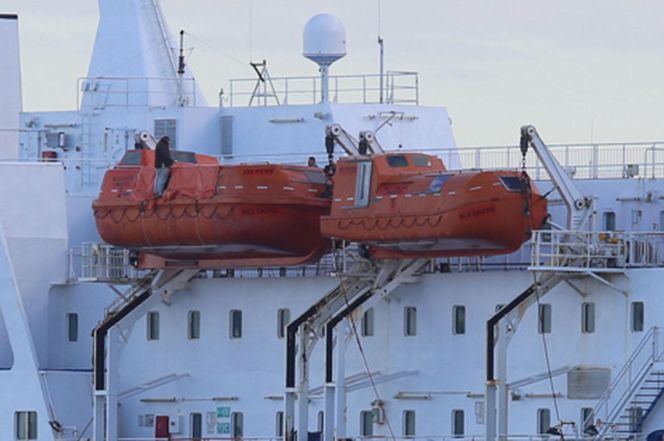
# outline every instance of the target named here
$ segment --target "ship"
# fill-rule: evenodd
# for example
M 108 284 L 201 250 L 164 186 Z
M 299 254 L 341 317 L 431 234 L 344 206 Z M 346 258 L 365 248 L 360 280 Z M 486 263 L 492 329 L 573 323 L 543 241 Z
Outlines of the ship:
M 664 278 L 664 179 L 659 142 L 562 145 L 544 143 L 556 134 L 540 133 L 526 121 L 514 130 L 514 146 L 457 148 L 447 108 L 421 105 L 418 73 L 401 71 L 336 76 L 331 68 L 347 51 L 342 20 L 323 13 L 303 24 L 303 55 L 317 64 L 318 74 L 307 77 L 273 77 L 264 62 L 252 64 L 257 76 L 233 81 L 218 105 L 208 105 L 187 63 L 182 39 L 175 39 L 157 0 L 99 0 L 100 19 L 88 72 L 77 84 L 77 107 L 67 112 L 22 111 L 17 15 L 0 14 L 3 104 L 0 115 L 0 184 L 0 433 L 2 439 L 63 441 L 352 440 L 659 440 L 664 428 L 664 343 L 660 287 Z M 153 152 L 139 143 L 147 137 L 169 138 L 173 164 L 168 185 L 157 189 Z M 237 239 L 226 243 L 225 219 L 236 227 Z M 252 217 L 274 220 L 273 228 L 254 228 Z M 444 205 L 460 192 L 471 205 Z M 514 236 L 494 235 L 506 220 Z M 492 204 L 497 200 L 510 202 L 506 213 Z M 205 226 L 205 217 L 222 223 Z

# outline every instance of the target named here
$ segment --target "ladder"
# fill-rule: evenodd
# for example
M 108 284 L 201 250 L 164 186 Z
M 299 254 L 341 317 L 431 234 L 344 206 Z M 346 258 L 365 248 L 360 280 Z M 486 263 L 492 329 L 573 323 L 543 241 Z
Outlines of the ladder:
M 583 424 L 584 430 L 588 433 L 594 433 L 593 441 L 608 439 L 628 439 L 641 432 L 641 428 L 664 394 L 664 369 L 658 363 L 662 361 L 664 354 L 662 346 L 662 329 L 658 327 L 652 327 L 647 332 L 609 386 L 605 391 L 591 413 Z

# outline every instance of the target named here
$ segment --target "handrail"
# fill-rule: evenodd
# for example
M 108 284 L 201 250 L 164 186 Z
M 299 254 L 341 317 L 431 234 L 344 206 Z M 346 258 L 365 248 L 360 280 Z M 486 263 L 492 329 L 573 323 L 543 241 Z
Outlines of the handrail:
M 602 426 L 597 428 L 599 432 L 594 439 L 601 439 L 610 430 L 612 425 L 625 409 L 626 405 L 632 396 L 640 386 L 655 362 L 659 361 L 662 356 L 659 341 L 661 334 L 661 328 L 654 326 L 648 330 L 607 389 L 603 393 L 595 406 L 592 412 L 584 422 L 583 427 L 594 424 L 594 418 L 598 418 L 602 409 L 604 418 Z M 622 393 L 611 408 L 609 404 L 612 395 L 620 387 L 624 388 Z M 638 368 L 634 374 L 633 369 L 635 362 L 644 354 L 648 356 Z M 628 383 L 623 385 L 624 379 Z
M 562 266 L 562 262 L 575 257 L 575 268 L 581 270 L 591 270 L 606 271 L 633 268 L 658 267 L 664 266 L 664 231 L 631 232 L 621 231 L 583 231 L 561 230 L 535 230 L 531 240 L 531 267 L 537 269 L 554 269 Z
M 267 91 L 263 88 L 256 88 L 257 78 L 230 79 L 228 102 L 231 107 L 238 105 L 238 99 L 246 98 L 249 106 L 256 101 L 262 106 L 288 104 L 314 104 L 320 101 L 321 80 L 319 76 L 291 76 L 287 77 L 270 77 Z M 376 104 L 380 103 L 380 74 L 347 74 L 329 76 L 331 102 L 369 103 Z M 396 71 L 389 71 L 385 74 L 384 93 L 384 102 L 390 104 L 419 104 L 419 76 L 418 72 Z

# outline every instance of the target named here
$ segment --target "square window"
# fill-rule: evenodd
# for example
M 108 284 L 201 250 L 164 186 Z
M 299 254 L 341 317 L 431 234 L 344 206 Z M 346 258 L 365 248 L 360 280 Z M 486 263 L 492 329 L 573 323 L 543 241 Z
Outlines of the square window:
M 290 321 L 290 309 L 283 308 L 278 310 L 277 315 L 277 334 L 278 338 L 282 338 L 286 336 L 287 327 Z
M 615 231 L 616 229 L 616 217 L 615 212 L 609 211 L 603 213 L 603 226 L 605 231 Z
M 551 418 L 550 409 L 537 409 L 537 433 L 541 434 L 545 434 L 551 428 L 550 424 Z
M 152 311 L 147 314 L 147 340 L 159 340 L 159 312 L 155 311 Z
M 415 336 L 417 332 L 417 311 L 415 307 L 404 307 L 404 336 Z
M 230 338 L 237 339 L 242 338 L 242 310 L 230 310 Z
M 645 317 L 644 304 L 643 302 L 631 302 L 631 332 L 642 332 L 644 329 L 644 321 Z
M 200 339 L 200 311 L 191 310 L 188 314 L 188 338 L 192 340 Z
M 465 306 L 459 305 L 453 306 L 453 334 L 457 335 L 461 335 L 465 334 L 466 313 Z
M 276 413 L 275 424 L 275 434 L 278 438 L 283 436 L 284 424 L 284 412 L 280 411 Z
M 37 440 L 37 413 L 33 411 L 20 411 L 15 413 L 15 432 L 17 440 Z
M 595 424 L 593 410 L 592 408 L 581 408 L 581 422 L 580 427 L 583 427 L 584 434 L 594 436 L 594 435 L 590 433 L 586 433 L 586 430 Z
M 362 336 L 374 336 L 374 318 L 375 314 L 374 312 L 374 308 L 368 308 L 364 313 L 362 317 L 361 328 L 361 332 Z
M 461 436 L 465 434 L 465 415 L 463 410 L 457 409 L 452 411 L 452 431 L 453 435 L 457 436 Z
M 552 309 L 551 304 L 540 304 L 538 308 L 538 332 L 541 334 L 551 333 L 552 325 Z
M 403 413 L 403 436 L 410 437 L 415 436 L 416 432 L 416 424 L 415 411 L 411 410 L 405 410 Z
M 244 433 L 243 418 L 243 414 L 240 412 L 233 412 L 231 415 L 231 433 L 232 437 L 237 438 L 242 437 Z
M 369 410 L 370 411 L 364 410 L 366 411 L 361 411 L 360 416 L 360 430 L 361 436 L 368 437 L 373 436 L 373 431 L 374 417 L 373 412 Z
M 67 313 L 67 332 L 68 338 L 67 336 L 69 342 L 76 342 L 78 339 L 78 313 Z
M 582 333 L 591 333 L 595 332 L 595 304 L 587 302 L 582 304 Z

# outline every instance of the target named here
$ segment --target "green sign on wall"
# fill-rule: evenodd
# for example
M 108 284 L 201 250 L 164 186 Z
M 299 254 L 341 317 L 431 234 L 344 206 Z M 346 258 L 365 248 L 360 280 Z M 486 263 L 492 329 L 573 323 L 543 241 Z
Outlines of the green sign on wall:
M 230 432 L 230 423 L 218 423 L 217 426 L 217 433 L 220 434 L 229 434 Z

